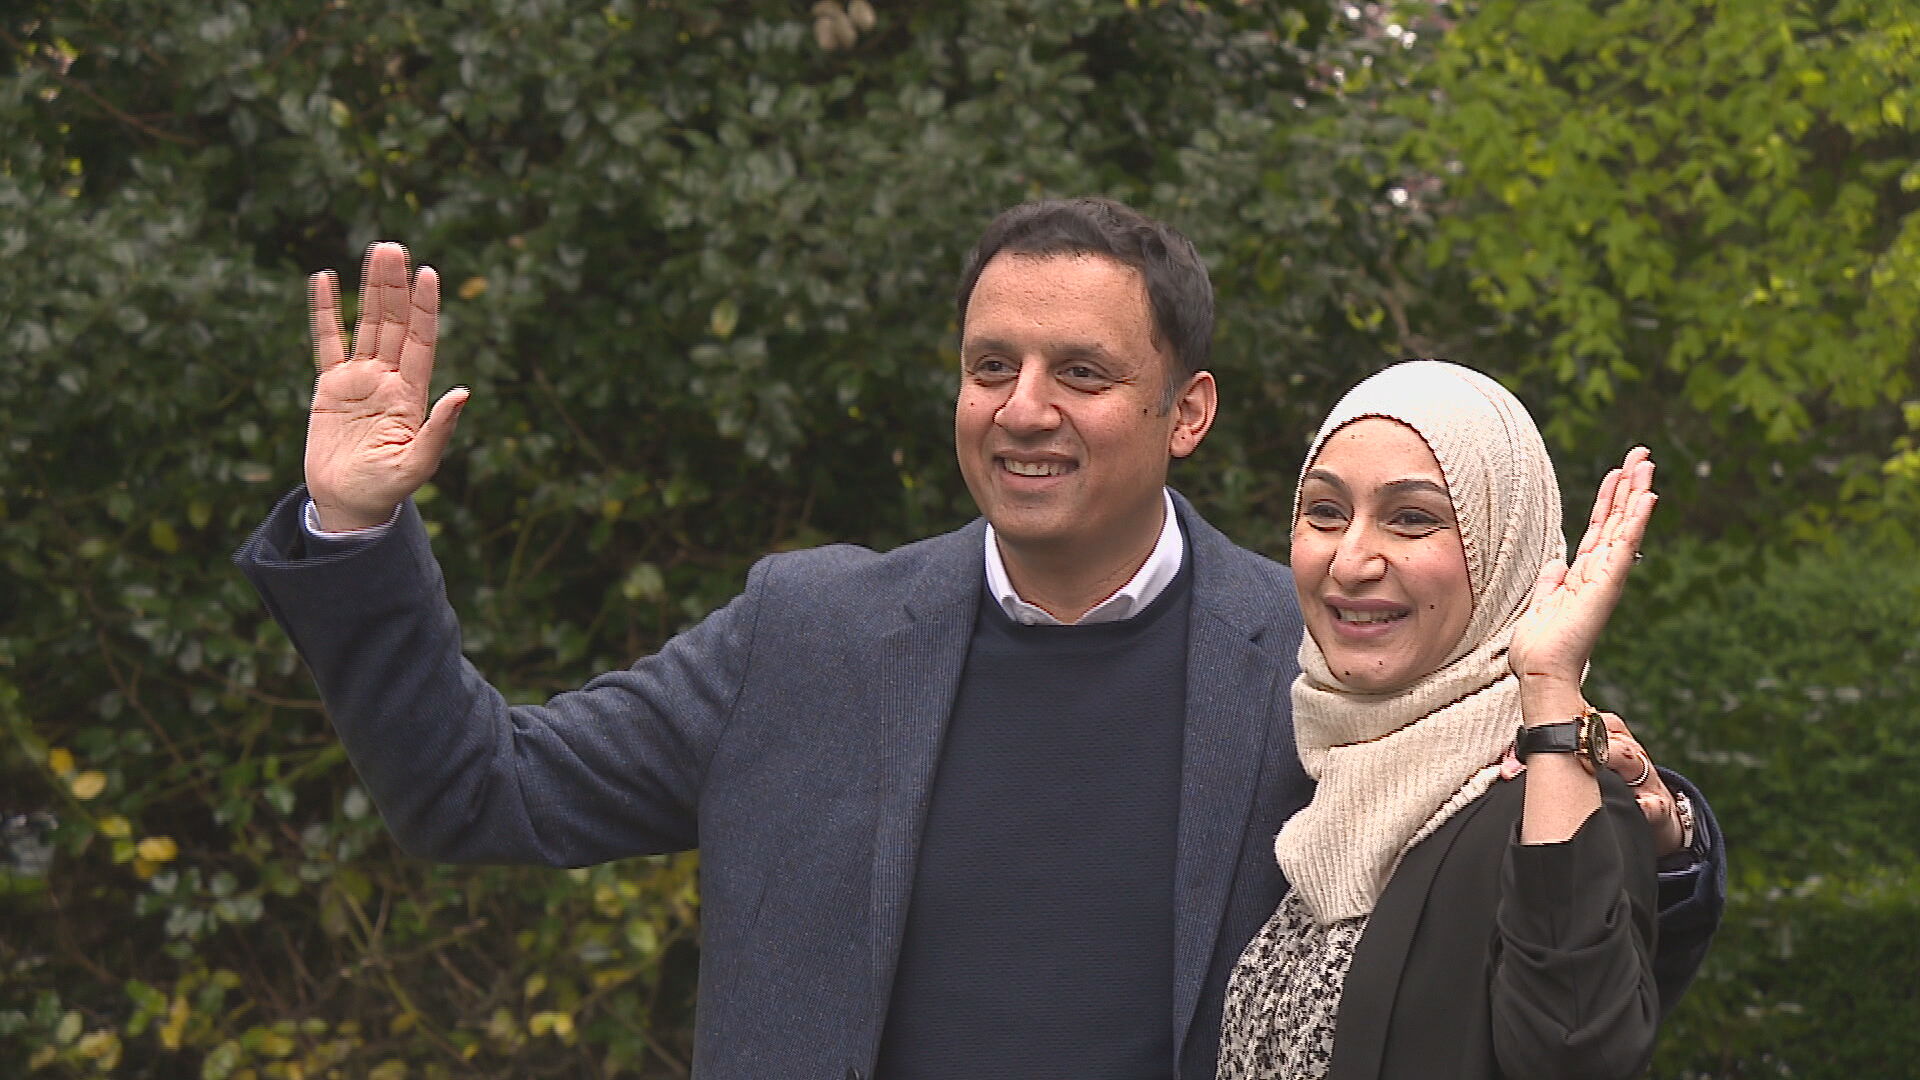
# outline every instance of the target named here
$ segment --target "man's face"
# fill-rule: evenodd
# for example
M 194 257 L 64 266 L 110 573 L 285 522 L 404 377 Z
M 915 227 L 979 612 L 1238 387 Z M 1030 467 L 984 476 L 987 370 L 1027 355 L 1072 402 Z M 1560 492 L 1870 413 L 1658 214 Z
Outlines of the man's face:
M 1135 270 L 1106 257 L 1089 255 L 1031 256 L 1004 253 L 994 256 L 982 271 L 967 304 L 955 422 L 956 449 L 963 478 L 1009 556 L 1056 561 L 1064 557 L 1099 563 L 1144 556 L 1158 534 L 1169 455 L 1186 456 L 1202 439 L 1213 414 L 1212 378 L 1204 373 L 1181 380 L 1172 409 L 1162 408 L 1172 367 L 1154 341 L 1144 278 Z

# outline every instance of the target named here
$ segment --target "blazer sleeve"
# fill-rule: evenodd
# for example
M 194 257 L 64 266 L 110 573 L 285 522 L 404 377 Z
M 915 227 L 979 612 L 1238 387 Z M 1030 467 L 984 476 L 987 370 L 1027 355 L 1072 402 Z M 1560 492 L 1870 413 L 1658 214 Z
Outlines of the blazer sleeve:
M 409 502 L 385 534 L 362 545 L 307 555 L 299 517 L 307 497 L 302 488 L 284 499 L 234 557 L 311 671 L 348 756 L 402 848 L 415 855 L 460 862 L 526 862 L 572 867 L 629 855 L 689 848 L 697 844 L 697 804 L 706 769 L 728 720 L 749 666 L 765 565 L 757 566 L 745 593 L 651 656 L 537 706 L 510 706 L 462 655 L 460 629 L 417 509 Z
M 1503 864 L 1490 999 L 1495 1056 L 1504 1076 L 1562 1076 L 1571 1080 L 1621 1080 L 1641 1074 L 1650 1063 L 1660 1012 L 1652 961 L 1656 939 L 1656 888 L 1650 835 L 1628 789 L 1615 775 L 1602 773 L 1603 804 L 1566 843 L 1543 845 L 1509 844 Z
M 1670 1013 L 1698 972 L 1723 916 L 1726 899 L 1727 853 L 1724 838 L 1704 794 L 1687 778 L 1663 767 L 1659 773 L 1670 791 L 1686 795 L 1694 811 L 1695 833 L 1690 861 L 1678 854 L 1668 857 L 1688 864 L 1659 874 L 1659 946 L 1655 958 L 1655 974 L 1660 988 L 1662 1015 Z

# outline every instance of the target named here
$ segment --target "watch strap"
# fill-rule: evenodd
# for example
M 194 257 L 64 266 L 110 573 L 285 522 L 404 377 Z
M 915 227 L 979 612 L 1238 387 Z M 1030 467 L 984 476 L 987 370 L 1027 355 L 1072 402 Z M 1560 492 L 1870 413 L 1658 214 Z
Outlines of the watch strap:
M 1533 753 L 1578 753 L 1581 748 L 1579 734 L 1582 721 L 1570 720 L 1534 726 L 1521 725 L 1516 735 L 1515 752 L 1518 759 L 1523 762 Z

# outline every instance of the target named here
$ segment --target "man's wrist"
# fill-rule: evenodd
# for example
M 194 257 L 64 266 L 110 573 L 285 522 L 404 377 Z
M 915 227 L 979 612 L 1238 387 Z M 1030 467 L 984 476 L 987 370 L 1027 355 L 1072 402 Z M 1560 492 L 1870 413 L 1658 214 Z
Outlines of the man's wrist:
M 314 499 L 311 503 L 313 510 L 313 523 L 317 530 L 324 533 L 339 534 L 359 532 L 382 527 L 391 523 L 397 515 L 398 504 L 381 515 L 369 515 L 336 507 L 329 507 Z
M 321 540 L 346 541 L 376 538 L 397 520 L 404 503 L 397 505 L 386 519 L 358 528 L 329 528 L 321 519 L 319 507 L 310 497 L 302 511 L 302 520 L 305 530 L 311 535 Z

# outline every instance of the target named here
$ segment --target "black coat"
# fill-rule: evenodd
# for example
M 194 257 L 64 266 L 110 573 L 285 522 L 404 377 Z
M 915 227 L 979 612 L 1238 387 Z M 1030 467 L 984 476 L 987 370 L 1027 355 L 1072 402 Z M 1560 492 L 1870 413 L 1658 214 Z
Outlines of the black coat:
M 1516 842 L 1525 782 L 1501 781 L 1412 849 L 1394 872 L 1362 935 L 1342 992 L 1329 1080 L 1496 1078 L 1624 1080 L 1643 1073 L 1649 1065 L 1661 1009 L 1653 968 L 1656 933 L 1656 887 L 1650 833 L 1628 787 L 1612 772 L 1601 773 L 1603 805 L 1565 844 L 1526 846 Z

